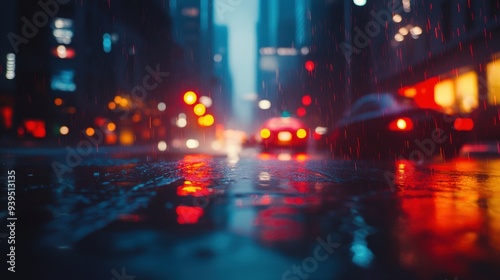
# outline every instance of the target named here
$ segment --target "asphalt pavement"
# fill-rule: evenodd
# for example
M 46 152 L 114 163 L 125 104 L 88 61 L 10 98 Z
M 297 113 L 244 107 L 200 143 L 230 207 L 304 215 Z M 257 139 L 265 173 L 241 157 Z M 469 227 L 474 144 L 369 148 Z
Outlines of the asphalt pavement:
M 14 222 L 15 227 L 4 227 L 0 234 L 0 249 L 3 259 L 12 260 L 10 246 L 14 246 L 14 262 L 2 261 L 2 269 L 9 279 L 209 279 L 427 279 L 500 279 L 500 160 L 466 158 L 418 163 L 407 160 L 389 161 L 335 161 L 325 153 L 260 153 L 254 149 L 247 149 L 237 155 L 169 153 L 165 154 L 138 148 L 133 154 L 115 150 L 71 157 L 69 152 L 51 153 L 3 154 L 1 179 L 5 187 L 2 193 L 0 218 L 7 224 Z M 8 184 L 14 178 L 15 194 L 9 193 Z M 14 197 L 15 208 L 8 208 L 9 197 Z

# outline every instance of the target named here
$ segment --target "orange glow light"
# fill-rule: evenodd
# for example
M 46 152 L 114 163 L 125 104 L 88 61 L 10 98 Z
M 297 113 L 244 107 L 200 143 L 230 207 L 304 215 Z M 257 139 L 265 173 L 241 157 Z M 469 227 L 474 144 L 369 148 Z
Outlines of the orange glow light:
M 61 106 L 63 104 L 63 100 L 61 98 L 57 98 L 54 100 L 54 104 L 57 106 Z
M 112 101 L 108 103 L 108 107 L 111 111 L 112 110 L 116 109 L 116 103 L 115 103 Z
M 116 143 L 118 139 L 117 140 L 117 135 L 114 133 L 107 133 L 109 134 L 105 134 L 105 143 L 108 144 L 114 144 Z
M 184 94 L 184 102 L 189 105 L 190 105 L 194 104 L 197 100 L 197 95 L 193 91 L 189 91 Z
M 115 131 L 116 127 L 117 126 L 113 123 L 111 122 L 107 124 L 107 129 L 112 132 L 113 131 Z
M 403 93 L 404 95 L 405 96 L 411 98 L 415 97 L 417 93 L 417 91 L 415 87 L 413 87 L 405 89 Z
M 157 118 L 156 117 L 153 121 L 153 126 L 156 126 L 157 127 L 161 125 L 161 120 Z
M 435 103 L 445 108 L 452 106 L 455 102 L 455 86 L 453 81 L 449 79 L 448 79 L 436 84 L 434 88 L 435 95 L 434 96 Z
M 186 184 L 177 188 L 177 195 L 180 196 L 191 196 L 198 197 L 205 196 L 209 196 L 211 192 L 211 189 L 209 188 L 197 185 L 192 185 Z
M 138 114 L 134 114 L 132 117 L 132 121 L 135 122 L 139 122 L 141 119 L 141 115 Z
M 121 102 L 118 102 L 120 106 L 125 107 L 127 107 L 129 105 L 129 101 L 125 98 L 121 98 L 120 101 Z
M 134 133 L 130 130 L 129 129 L 125 129 L 121 131 L 119 138 L 119 140 L 122 145 L 131 145 L 134 143 L 135 139 Z
M 209 114 L 206 114 L 208 115 L 204 116 L 202 120 L 203 126 L 209 127 L 209 126 L 213 125 L 215 120 L 214 119 L 213 115 Z
M 90 137 L 94 135 L 95 134 L 95 130 L 92 128 L 90 127 L 85 130 L 85 134 Z
M 193 108 L 194 113 L 198 116 L 200 116 L 204 115 L 206 111 L 206 107 L 204 105 L 200 103 L 200 104 L 195 105 L 194 110 Z

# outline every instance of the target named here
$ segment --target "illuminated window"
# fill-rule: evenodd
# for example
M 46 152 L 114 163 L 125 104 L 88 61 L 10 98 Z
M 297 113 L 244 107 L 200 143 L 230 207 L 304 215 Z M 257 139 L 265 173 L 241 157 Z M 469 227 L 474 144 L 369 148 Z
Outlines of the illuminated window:
M 456 96 L 458 100 L 459 104 L 458 104 L 461 111 L 466 112 L 470 112 L 474 109 L 478 107 L 478 79 L 477 75 L 473 70 L 458 76 L 455 86 L 456 90 Z
M 488 64 L 486 69 L 487 79 L 488 101 L 489 104 L 497 106 L 500 99 L 500 61 L 496 60 Z
M 436 103 L 437 104 L 445 108 L 449 108 L 453 105 L 455 101 L 454 90 L 454 85 L 453 81 L 448 79 L 436 84 L 435 87 L 435 92 L 434 99 Z

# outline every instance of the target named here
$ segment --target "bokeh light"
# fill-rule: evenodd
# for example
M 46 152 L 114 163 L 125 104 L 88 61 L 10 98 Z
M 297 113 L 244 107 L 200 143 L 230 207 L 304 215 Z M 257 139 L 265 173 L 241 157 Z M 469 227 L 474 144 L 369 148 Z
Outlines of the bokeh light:
M 159 102 L 157 106 L 158 110 L 162 112 L 166 110 L 166 104 L 163 102 Z
M 95 133 L 95 132 L 94 128 L 90 127 L 89 127 L 85 130 L 85 134 L 90 137 L 94 135 Z
M 166 151 L 167 147 L 167 143 L 164 141 L 159 141 L 158 144 L 158 150 L 161 151 Z
M 107 127 L 108 131 L 112 131 L 111 132 L 115 131 L 116 127 L 116 125 L 112 122 L 111 122 L 107 124 Z
M 266 110 L 271 108 L 271 102 L 268 100 L 260 100 L 258 104 L 258 107 L 263 110 Z
M 61 126 L 59 130 L 60 134 L 63 135 L 67 135 L 69 132 L 69 128 L 66 126 Z
M 195 105 L 193 109 L 194 113 L 198 116 L 200 116 L 204 115 L 206 111 L 206 107 L 202 104 L 201 103 L 196 105 Z
M 195 139 L 188 139 L 186 142 L 186 147 L 190 149 L 194 149 L 199 147 L 199 141 Z
M 184 102 L 189 105 L 190 105 L 194 104 L 197 100 L 197 95 L 193 91 L 189 91 L 184 94 Z

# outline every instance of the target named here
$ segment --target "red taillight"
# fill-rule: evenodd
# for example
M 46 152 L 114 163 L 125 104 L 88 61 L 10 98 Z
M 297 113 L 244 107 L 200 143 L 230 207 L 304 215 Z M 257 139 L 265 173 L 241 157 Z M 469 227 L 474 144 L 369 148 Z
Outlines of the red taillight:
M 458 131 L 469 131 L 473 129 L 474 127 L 474 121 L 470 118 L 456 118 L 454 122 L 454 129 Z
M 411 119 L 409 118 L 398 118 L 390 123 L 389 125 L 389 129 L 392 131 L 409 131 L 413 129 L 413 123 Z

